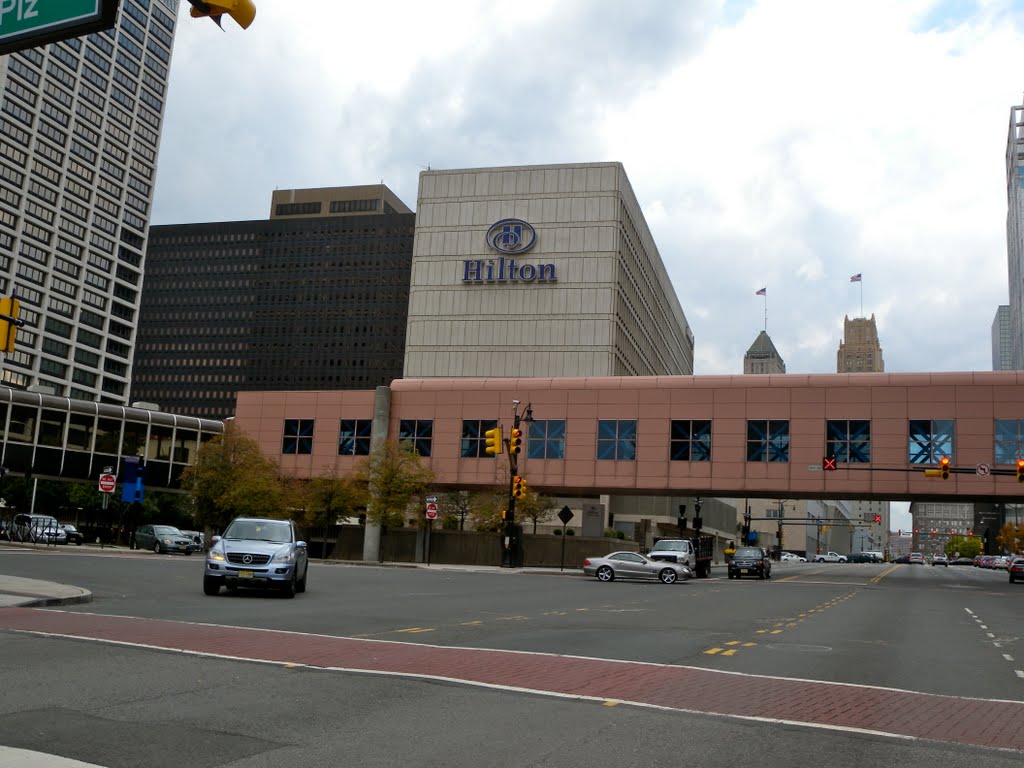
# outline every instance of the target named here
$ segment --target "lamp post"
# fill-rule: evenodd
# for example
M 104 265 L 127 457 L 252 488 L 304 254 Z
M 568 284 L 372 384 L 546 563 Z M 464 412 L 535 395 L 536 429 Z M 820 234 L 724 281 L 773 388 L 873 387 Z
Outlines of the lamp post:
M 520 527 L 515 523 L 515 498 L 514 489 L 515 479 L 518 475 L 518 452 L 511 450 L 513 436 L 520 428 L 522 423 L 533 423 L 532 403 L 528 403 L 521 414 L 520 410 L 521 400 L 513 399 L 513 433 L 505 441 L 508 448 L 510 471 L 508 494 L 508 504 L 504 524 L 502 567 L 522 567 Z

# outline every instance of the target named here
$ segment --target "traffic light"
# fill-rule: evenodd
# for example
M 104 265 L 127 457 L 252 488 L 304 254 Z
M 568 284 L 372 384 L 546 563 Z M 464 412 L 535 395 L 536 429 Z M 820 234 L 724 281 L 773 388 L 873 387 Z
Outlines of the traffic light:
M 17 320 L 20 310 L 20 300 L 12 298 L 0 298 L 0 353 L 9 354 L 15 351 L 17 328 L 24 323 Z
M 835 456 L 824 456 L 822 462 L 822 467 L 824 471 L 834 471 L 837 469 L 836 460 Z
M 503 450 L 501 428 L 496 427 L 485 431 L 485 452 L 490 455 L 502 454 Z
M 942 479 L 947 479 L 949 475 L 950 469 L 950 458 L 945 456 L 940 459 L 940 467 L 941 475 Z
M 221 16 L 226 14 L 232 17 L 240 27 L 244 29 L 248 28 L 254 20 L 256 13 L 256 8 L 251 0 L 212 0 L 208 2 L 204 0 L 189 0 L 192 6 L 190 13 L 193 18 L 210 17 L 217 25 L 221 26 Z
M 522 430 L 517 428 L 513 428 L 510 433 L 509 444 L 509 455 L 517 455 L 521 452 L 522 434 Z
M 1016 473 L 1018 482 L 1024 482 L 1024 459 L 1017 459 Z
M 501 513 L 501 517 L 502 521 L 506 521 L 507 519 L 507 510 L 502 510 Z
M 513 498 L 520 498 L 525 495 L 527 486 L 525 479 L 521 476 L 515 476 L 513 479 Z
M 973 538 L 973 531 L 969 531 L 967 534 L 968 538 Z

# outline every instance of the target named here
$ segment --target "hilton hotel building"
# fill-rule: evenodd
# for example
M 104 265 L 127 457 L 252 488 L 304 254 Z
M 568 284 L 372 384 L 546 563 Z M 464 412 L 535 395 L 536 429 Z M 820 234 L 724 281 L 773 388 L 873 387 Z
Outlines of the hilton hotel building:
M 417 204 L 403 377 L 565 377 L 693 374 L 694 338 L 621 163 L 600 163 L 429 171 L 421 173 Z
M 621 162 L 427 171 L 420 174 L 406 338 L 404 377 L 568 377 L 692 375 L 695 340 Z M 679 497 L 601 497 L 612 519 L 627 525 L 647 516 L 663 523 L 662 536 L 675 532 Z M 708 500 L 704 509 L 705 525 L 732 529 L 736 513 L 718 500 Z M 575 508 L 580 500 L 567 500 Z

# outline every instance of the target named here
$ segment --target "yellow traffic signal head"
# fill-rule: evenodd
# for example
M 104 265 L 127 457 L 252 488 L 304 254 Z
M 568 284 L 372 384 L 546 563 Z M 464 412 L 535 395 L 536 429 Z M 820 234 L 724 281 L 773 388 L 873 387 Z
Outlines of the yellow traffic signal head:
M 520 476 L 515 476 L 513 479 L 512 494 L 514 498 L 521 498 L 525 493 L 526 482 L 524 478 Z
M 192 6 L 190 13 L 193 18 L 209 17 L 219 26 L 221 26 L 221 17 L 225 14 L 231 16 L 242 29 L 248 28 L 255 18 L 256 10 L 252 0 L 189 0 Z
M 485 431 L 485 452 L 490 455 L 502 454 L 503 450 L 501 428 L 496 427 Z
M 510 433 L 509 444 L 509 451 L 510 455 L 516 455 L 521 452 L 522 434 L 522 430 L 518 428 L 513 428 Z
M 950 469 L 950 458 L 945 456 L 940 459 L 940 470 L 942 479 L 947 479 L 949 475 Z
M 1016 471 L 1018 482 L 1024 482 L 1024 459 L 1017 459 L 1017 469 Z
M 17 327 L 24 322 L 17 322 L 20 309 L 20 300 L 13 298 L 0 298 L 0 353 L 9 354 L 15 351 Z

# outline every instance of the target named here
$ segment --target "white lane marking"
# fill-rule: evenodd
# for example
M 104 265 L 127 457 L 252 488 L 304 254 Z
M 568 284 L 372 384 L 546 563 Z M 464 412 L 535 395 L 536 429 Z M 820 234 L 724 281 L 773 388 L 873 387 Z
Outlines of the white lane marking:
M 994 638 L 994 634 L 990 632 L 987 632 L 986 635 L 990 638 Z
M 971 609 L 965 607 L 964 610 L 969 614 L 973 616 L 975 615 Z
M 983 624 L 979 624 L 979 628 L 987 630 L 988 629 L 987 625 Z
M 998 642 L 993 642 L 994 647 L 999 648 L 1003 648 L 1002 643 Z
M 1024 670 L 1015 670 L 1016 675 L 1020 678 L 1024 679 Z
M 34 766 L 50 768 L 104 768 L 98 764 L 88 763 L 47 753 L 9 747 L 0 745 L 0 765 L 9 766 Z
M 1011 662 L 1015 659 L 1009 654 L 1003 654 L 1003 658 L 1008 661 Z

